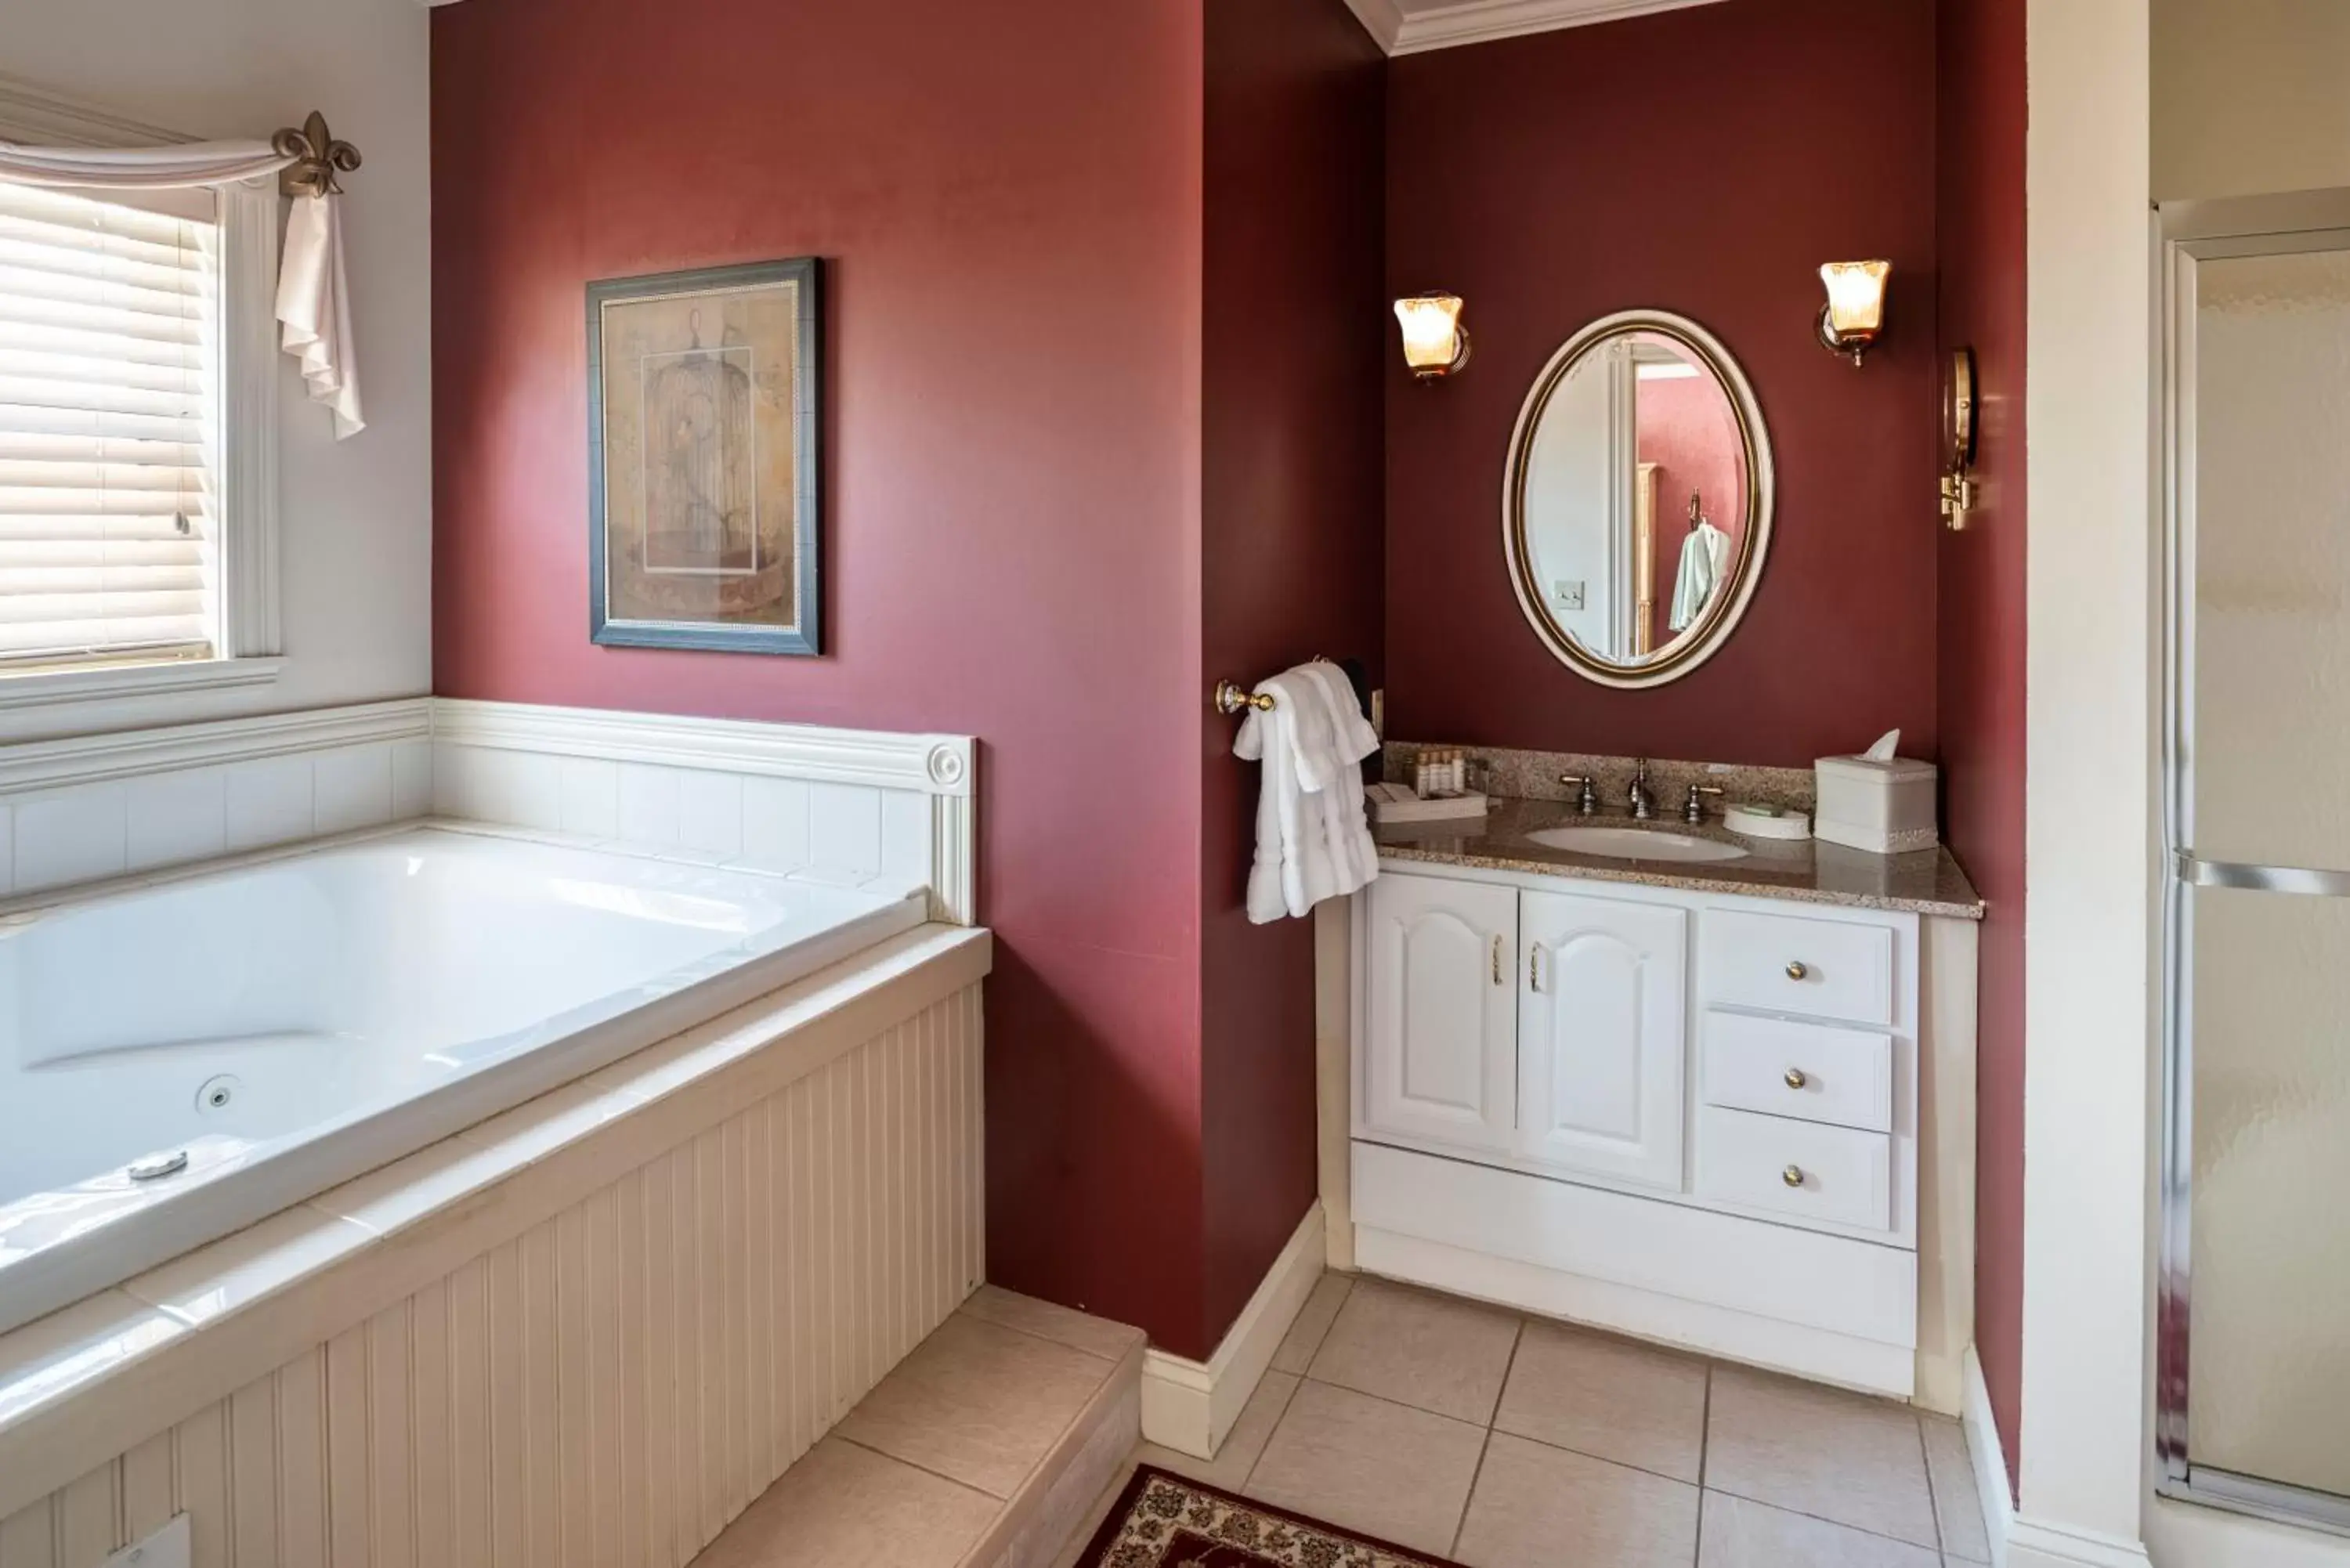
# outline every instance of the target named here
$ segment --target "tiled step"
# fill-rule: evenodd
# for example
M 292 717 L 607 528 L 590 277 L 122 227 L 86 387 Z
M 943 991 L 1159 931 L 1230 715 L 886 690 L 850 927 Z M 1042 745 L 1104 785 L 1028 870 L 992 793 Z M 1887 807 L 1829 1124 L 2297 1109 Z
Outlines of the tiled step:
M 694 1568 L 1048 1568 L 1102 1490 L 1139 1442 L 1141 1332 L 990 1287 L 976 1293 L 695 1559 Z

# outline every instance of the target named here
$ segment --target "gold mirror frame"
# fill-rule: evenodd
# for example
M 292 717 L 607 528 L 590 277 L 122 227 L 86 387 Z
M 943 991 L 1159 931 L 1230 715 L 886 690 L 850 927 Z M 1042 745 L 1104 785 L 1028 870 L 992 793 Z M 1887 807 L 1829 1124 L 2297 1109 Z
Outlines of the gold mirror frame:
M 1771 446 L 1757 399 L 1738 363 L 1719 340 L 1698 323 L 1671 312 L 1636 308 L 1602 317 L 1578 330 L 1553 355 L 1535 379 L 1513 429 L 1503 499 L 1503 538 L 1512 585 L 1523 615 L 1553 655 L 1583 678 L 1611 688 L 1635 690 L 1664 685 L 1691 673 L 1720 649 L 1739 625 L 1757 587 L 1771 544 L 1776 481 Z M 1727 393 L 1737 423 L 1745 460 L 1747 508 L 1742 546 L 1729 591 L 1716 594 L 1701 619 L 1659 654 L 1638 664 L 1621 664 L 1596 657 L 1552 622 L 1544 608 L 1525 531 L 1524 489 L 1534 433 L 1557 389 L 1583 357 L 1611 337 L 1630 333 L 1648 333 L 1669 339 L 1692 356 Z

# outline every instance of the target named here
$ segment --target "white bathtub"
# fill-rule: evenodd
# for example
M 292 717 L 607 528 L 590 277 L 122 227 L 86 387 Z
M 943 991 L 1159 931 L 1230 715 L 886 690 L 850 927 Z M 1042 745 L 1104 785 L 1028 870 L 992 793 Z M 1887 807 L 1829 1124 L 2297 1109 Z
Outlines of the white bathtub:
M 0 920 L 0 1333 L 254 1221 L 923 922 L 924 893 L 855 890 L 459 829 L 425 826 L 31 911 Z

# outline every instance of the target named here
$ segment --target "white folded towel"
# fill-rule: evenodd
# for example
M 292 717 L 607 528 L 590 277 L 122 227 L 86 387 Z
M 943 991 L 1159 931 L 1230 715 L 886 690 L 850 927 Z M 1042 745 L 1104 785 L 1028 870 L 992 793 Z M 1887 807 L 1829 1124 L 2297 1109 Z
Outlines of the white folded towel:
M 1248 887 L 1247 912 L 1254 924 L 1305 915 L 1317 902 L 1358 889 L 1377 874 L 1377 852 L 1365 816 L 1358 763 L 1378 745 L 1341 670 L 1319 663 L 1293 669 L 1259 684 L 1275 701 L 1271 711 L 1251 711 L 1234 742 L 1234 755 L 1262 763 L 1255 855 Z

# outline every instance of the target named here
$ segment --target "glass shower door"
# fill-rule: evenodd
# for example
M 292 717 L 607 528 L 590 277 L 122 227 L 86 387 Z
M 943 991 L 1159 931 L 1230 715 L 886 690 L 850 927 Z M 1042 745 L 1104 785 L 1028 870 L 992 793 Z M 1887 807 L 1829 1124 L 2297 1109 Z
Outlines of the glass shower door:
M 2169 504 L 2166 967 L 2168 1049 L 2159 1407 L 2164 1491 L 2208 1502 L 2350 1531 L 2350 228 L 2281 229 L 2272 202 L 2253 231 L 2178 237 L 2177 227 L 2227 228 L 2207 205 L 2167 230 Z

